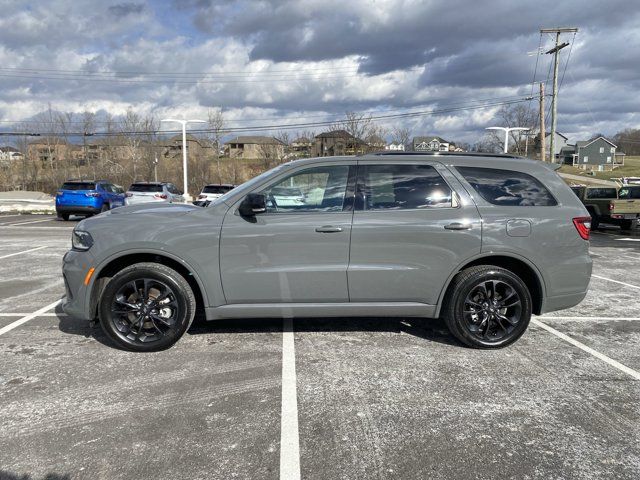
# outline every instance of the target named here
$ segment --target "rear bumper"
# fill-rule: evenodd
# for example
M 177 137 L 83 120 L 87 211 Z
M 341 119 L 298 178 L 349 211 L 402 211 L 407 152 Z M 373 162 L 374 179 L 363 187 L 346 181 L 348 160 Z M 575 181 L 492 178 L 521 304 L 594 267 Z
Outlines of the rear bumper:
M 573 307 L 582 302 L 588 291 L 583 292 L 558 296 L 546 297 L 541 311 L 541 315 L 547 313 Z
M 70 205 L 56 205 L 56 212 L 62 214 L 95 214 L 100 213 L 102 207 L 94 206 Z

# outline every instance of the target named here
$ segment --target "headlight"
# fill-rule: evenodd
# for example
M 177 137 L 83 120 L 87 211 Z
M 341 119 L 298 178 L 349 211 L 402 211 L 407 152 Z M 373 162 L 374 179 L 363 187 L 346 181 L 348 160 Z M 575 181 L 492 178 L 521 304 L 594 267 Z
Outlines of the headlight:
M 93 239 L 91 235 L 87 232 L 83 231 L 74 230 L 72 234 L 72 248 L 76 250 L 85 251 L 91 248 L 93 244 Z

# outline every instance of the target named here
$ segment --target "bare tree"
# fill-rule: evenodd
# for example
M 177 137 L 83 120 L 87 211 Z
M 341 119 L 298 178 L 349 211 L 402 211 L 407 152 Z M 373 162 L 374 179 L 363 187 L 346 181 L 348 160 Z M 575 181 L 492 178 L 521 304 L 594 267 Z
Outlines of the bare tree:
M 503 105 L 497 112 L 495 119 L 501 126 L 510 128 L 515 127 L 523 127 L 533 129 L 537 126 L 537 112 L 533 110 L 524 104 L 516 104 L 514 105 Z M 522 131 L 510 131 L 509 151 L 522 156 L 525 152 L 527 135 L 523 135 Z M 501 148 L 504 144 L 504 133 L 501 131 L 489 131 L 483 142 L 484 148 L 490 148 L 496 151 L 501 151 Z
M 222 109 L 209 109 L 208 114 L 208 126 L 211 132 L 209 135 L 209 140 L 214 151 L 214 157 L 216 161 L 216 170 L 218 183 L 222 183 L 222 175 L 220 157 L 221 140 L 223 135 L 224 123 L 225 125 Z
M 391 132 L 392 140 L 394 143 L 403 145 L 406 149 L 409 144 L 410 139 L 411 135 L 411 129 L 404 127 L 394 127 Z

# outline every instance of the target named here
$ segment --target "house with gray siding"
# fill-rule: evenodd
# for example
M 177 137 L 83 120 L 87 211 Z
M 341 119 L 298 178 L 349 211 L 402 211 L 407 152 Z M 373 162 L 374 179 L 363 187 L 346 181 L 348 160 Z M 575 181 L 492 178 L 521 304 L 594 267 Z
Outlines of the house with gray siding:
M 587 141 L 579 141 L 574 145 L 567 145 L 563 147 L 560 152 L 560 157 L 563 161 L 563 163 L 571 165 L 584 170 L 609 171 L 624 164 L 624 155 L 617 151 L 617 146 L 604 137 L 601 136 Z

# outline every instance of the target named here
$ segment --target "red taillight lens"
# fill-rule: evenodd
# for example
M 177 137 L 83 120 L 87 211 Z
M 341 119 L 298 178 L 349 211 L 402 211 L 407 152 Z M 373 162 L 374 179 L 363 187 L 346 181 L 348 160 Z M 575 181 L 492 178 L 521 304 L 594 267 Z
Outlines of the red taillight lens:
M 615 207 L 613 202 L 610 202 L 608 206 L 608 208 L 610 211 L 614 210 Z
M 169 197 L 165 194 L 155 194 L 154 197 L 157 198 L 163 199 L 167 199 Z
M 585 240 L 589 240 L 590 231 L 591 225 L 591 217 L 577 217 L 573 219 L 573 223 L 581 238 Z
M 132 197 L 133 195 L 132 193 L 128 192 L 126 192 L 125 195 L 127 197 Z

